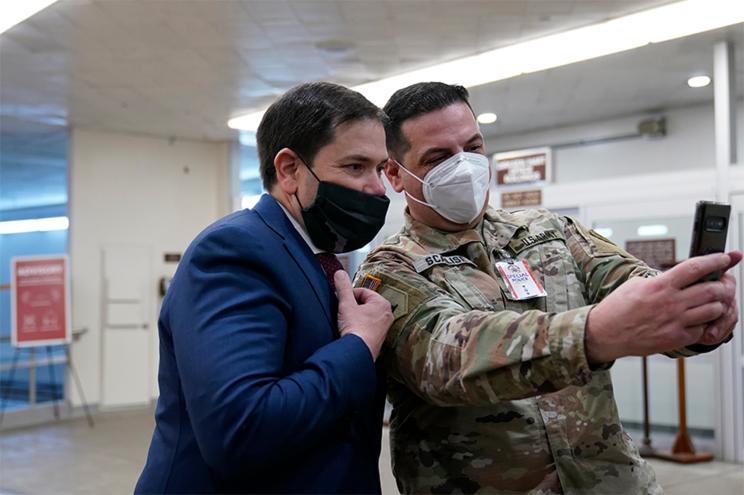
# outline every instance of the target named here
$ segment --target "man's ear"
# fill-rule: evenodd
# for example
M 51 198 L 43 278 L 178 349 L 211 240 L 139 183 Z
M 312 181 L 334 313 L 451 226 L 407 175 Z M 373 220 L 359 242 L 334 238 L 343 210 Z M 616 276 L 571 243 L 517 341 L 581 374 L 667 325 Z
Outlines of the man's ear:
M 276 172 L 277 184 L 286 194 L 291 196 L 297 192 L 299 176 L 299 167 L 303 166 L 298 155 L 289 148 L 283 148 L 275 155 L 274 164 Z
M 401 172 L 400 166 L 395 160 L 389 159 L 386 163 L 384 167 L 384 171 L 387 178 L 394 190 L 394 191 L 399 193 L 403 191 L 403 179 L 401 174 L 406 172 Z

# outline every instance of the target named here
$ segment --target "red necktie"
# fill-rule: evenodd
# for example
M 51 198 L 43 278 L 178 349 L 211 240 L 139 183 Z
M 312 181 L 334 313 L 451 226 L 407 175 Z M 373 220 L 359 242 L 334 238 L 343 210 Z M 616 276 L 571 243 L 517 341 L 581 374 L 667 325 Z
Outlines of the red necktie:
M 336 256 L 332 253 L 317 253 L 316 257 L 320 263 L 323 270 L 333 292 L 335 292 L 334 273 L 339 270 L 343 270 L 343 266 Z

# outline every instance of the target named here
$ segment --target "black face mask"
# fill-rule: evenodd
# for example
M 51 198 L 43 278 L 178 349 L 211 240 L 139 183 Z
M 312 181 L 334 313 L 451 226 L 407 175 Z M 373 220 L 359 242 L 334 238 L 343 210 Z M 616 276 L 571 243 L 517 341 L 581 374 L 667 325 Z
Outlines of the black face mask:
M 379 196 L 365 193 L 333 183 L 320 180 L 310 168 L 306 165 L 311 173 L 319 183 L 317 194 L 313 203 L 305 209 L 300 202 L 302 217 L 311 240 L 321 250 L 337 253 L 342 253 L 359 249 L 371 241 L 383 226 L 390 201 L 386 196 Z

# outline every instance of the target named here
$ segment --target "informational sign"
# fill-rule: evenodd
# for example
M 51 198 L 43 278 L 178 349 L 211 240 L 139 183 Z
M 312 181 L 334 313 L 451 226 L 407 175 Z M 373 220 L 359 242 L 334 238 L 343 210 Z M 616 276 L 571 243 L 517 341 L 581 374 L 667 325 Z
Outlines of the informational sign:
M 626 241 L 625 246 L 626 251 L 641 260 L 654 269 L 663 270 L 673 267 L 676 263 L 676 250 L 675 239 L 671 238 L 669 239 L 645 240 L 632 240 Z
M 11 341 L 13 346 L 24 347 L 69 343 L 71 339 L 70 295 L 68 258 L 64 255 L 46 256 L 14 257 L 11 261 Z
M 501 195 L 501 208 L 513 208 L 529 206 L 540 206 L 542 203 L 542 189 L 532 189 L 534 190 L 515 191 L 503 192 Z
M 545 182 L 549 182 L 551 177 L 551 151 L 549 147 L 544 147 L 499 153 L 493 154 L 493 162 L 496 172 L 496 182 L 497 186 L 506 186 L 518 184 L 523 184 Z

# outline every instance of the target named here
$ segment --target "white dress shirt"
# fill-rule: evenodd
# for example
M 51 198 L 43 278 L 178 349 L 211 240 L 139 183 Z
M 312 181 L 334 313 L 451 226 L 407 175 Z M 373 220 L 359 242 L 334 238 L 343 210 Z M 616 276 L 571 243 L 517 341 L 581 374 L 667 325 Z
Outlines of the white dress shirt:
M 317 247 L 312 241 L 309 236 L 306 230 L 281 203 L 282 202 L 277 201 L 277 202 L 284 212 L 294 227 L 313 252 L 313 254 L 317 254 L 325 252 Z

